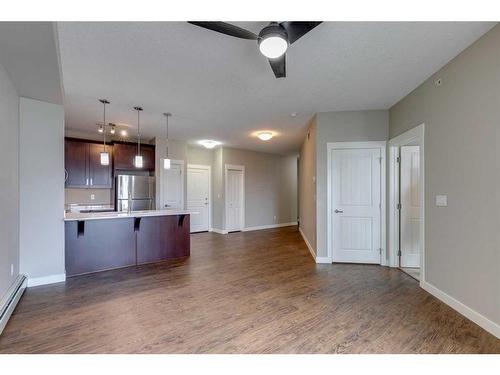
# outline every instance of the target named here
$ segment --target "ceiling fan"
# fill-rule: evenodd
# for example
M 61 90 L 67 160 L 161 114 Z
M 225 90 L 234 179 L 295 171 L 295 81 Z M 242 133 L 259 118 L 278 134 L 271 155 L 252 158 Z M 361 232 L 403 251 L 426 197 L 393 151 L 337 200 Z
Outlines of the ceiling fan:
M 257 40 L 259 47 L 261 53 L 268 58 L 270 64 L 276 78 L 281 78 L 286 77 L 286 52 L 289 46 L 295 42 L 304 35 L 323 22 L 296 21 L 272 22 L 261 30 L 258 35 L 252 32 L 234 25 L 224 22 L 200 22 L 188 21 L 188 23 L 227 35 L 243 39 L 252 40 Z

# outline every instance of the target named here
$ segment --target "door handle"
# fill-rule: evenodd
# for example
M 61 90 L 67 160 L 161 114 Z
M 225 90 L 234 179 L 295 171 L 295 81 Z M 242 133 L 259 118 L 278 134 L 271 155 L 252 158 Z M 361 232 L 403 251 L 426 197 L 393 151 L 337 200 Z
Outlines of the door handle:
M 337 213 L 343 213 L 343 210 L 335 209 L 334 212 Z

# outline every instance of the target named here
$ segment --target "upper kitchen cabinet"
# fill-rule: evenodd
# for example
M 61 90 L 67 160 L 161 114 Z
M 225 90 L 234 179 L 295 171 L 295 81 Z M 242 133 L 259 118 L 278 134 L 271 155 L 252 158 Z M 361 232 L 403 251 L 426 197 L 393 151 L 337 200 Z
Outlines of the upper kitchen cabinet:
M 113 151 L 113 146 L 106 146 L 106 150 L 109 154 L 110 165 L 102 165 L 100 162 L 100 153 L 104 151 L 104 147 L 102 144 L 90 143 L 89 146 L 89 168 L 90 184 L 92 188 L 112 188 L 112 166 L 111 166 Z
M 137 154 L 138 149 L 137 144 L 127 143 L 115 143 L 113 151 L 114 155 L 114 168 L 124 170 L 137 170 L 134 165 L 134 159 Z M 143 144 L 140 149 L 141 149 L 141 154 L 143 157 L 143 168 L 140 170 L 154 171 L 155 167 L 155 147 L 151 145 Z
M 77 141 L 73 141 L 66 139 L 65 142 L 65 187 L 86 188 L 88 187 L 88 143 Z
M 100 160 L 100 154 L 103 150 L 103 145 L 98 143 L 88 142 L 77 140 L 65 139 L 65 165 L 66 179 L 65 186 L 75 188 L 112 188 L 112 165 L 101 165 Z M 105 150 L 111 155 L 113 147 L 108 145 Z

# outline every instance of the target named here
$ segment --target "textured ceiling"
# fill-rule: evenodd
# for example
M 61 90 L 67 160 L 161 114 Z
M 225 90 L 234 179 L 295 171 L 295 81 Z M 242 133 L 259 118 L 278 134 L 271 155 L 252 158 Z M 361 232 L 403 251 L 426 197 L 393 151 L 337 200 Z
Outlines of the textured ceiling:
M 287 79 L 275 79 L 267 61 L 259 52 L 255 42 L 233 38 L 181 22 L 125 23 L 58 23 L 58 30 L 65 97 L 66 126 L 72 129 L 94 132 L 103 112 L 97 99 L 103 97 L 110 99 L 108 121 L 130 126 L 135 133 L 136 115 L 131 107 L 138 105 L 144 106 L 141 123 L 142 133 L 147 138 L 164 135 L 165 124 L 162 112 L 173 112 L 171 123 L 171 138 L 192 142 L 204 138 L 214 139 L 230 146 L 277 153 L 297 152 L 303 138 L 305 124 L 314 112 L 348 110 L 387 109 L 407 94 L 492 27 L 494 23 L 415 23 L 325 22 L 291 46 L 287 55 Z M 261 142 L 250 133 L 263 129 L 275 130 L 279 135 L 270 142 Z M 235 23 L 257 33 L 265 23 Z M 294 119 L 289 114 L 293 112 L 299 113 Z

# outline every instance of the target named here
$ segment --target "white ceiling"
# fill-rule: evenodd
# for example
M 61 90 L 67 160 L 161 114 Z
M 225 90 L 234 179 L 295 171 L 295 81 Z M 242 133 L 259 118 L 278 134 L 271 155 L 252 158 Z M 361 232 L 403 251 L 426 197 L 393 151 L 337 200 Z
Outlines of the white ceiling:
M 56 104 L 62 104 L 62 95 L 57 48 L 53 24 L 49 22 L 0 22 L 0 63 L 7 71 L 19 95 Z
M 102 108 L 96 99 L 104 97 L 110 100 L 108 121 L 129 125 L 134 133 L 137 119 L 132 107 L 138 105 L 145 107 L 141 117 L 141 133 L 148 138 L 165 135 L 165 124 L 162 112 L 173 112 L 170 138 L 193 142 L 205 138 L 218 140 L 230 146 L 277 153 L 296 152 L 302 142 L 305 124 L 314 112 L 349 110 L 388 109 L 492 27 L 495 23 L 415 23 L 325 22 L 291 46 L 287 54 L 287 78 L 276 80 L 266 59 L 259 53 L 256 42 L 233 38 L 182 22 L 128 23 L 66 23 L 58 23 L 62 70 L 65 96 L 66 126 L 71 129 L 96 131 L 96 123 L 102 119 Z M 271 142 L 263 142 L 251 136 L 252 131 L 270 129 L 280 133 Z M 266 23 L 237 23 L 257 33 Z M 297 118 L 290 117 L 291 112 L 298 112 Z

